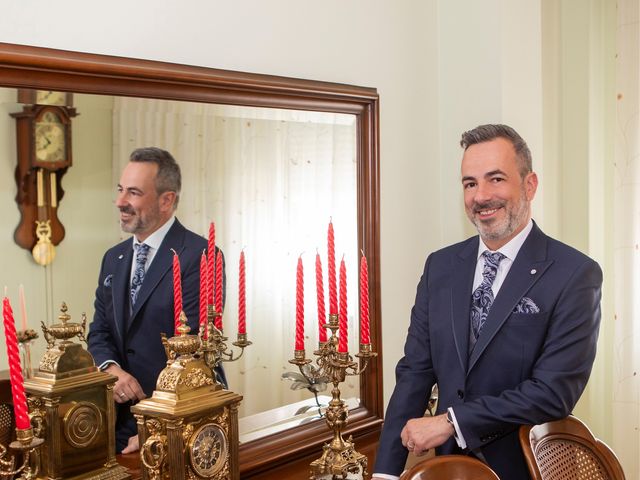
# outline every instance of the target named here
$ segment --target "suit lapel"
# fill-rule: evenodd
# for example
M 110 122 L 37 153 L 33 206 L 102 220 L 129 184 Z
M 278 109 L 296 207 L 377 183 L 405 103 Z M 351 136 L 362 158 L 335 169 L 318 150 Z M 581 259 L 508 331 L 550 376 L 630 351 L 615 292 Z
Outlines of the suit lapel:
M 133 253 L 132 240 L 127 242 L 117 258 L 115 267 L 114 276 L 112 281 L 113 315 L 115 327 L 120 340 L 118 346 L 123 349 L 124 343 L 124 333 L 126 329 L 130 300 L 130 276 Z
M 475 269 L 477 261 L 478 242 L 478 238 L 475 237 L 465 244 L 460 252 L 452 260 L 451 310 L 454 338 L 459 359 L 463 371 L 467 371 L 470 309 L 471 293 Z
M 522 246 L 506 277 L 490 310 L 477 342 L 469 359 L 468 373 L 473 368 L 480 356 L 513 311 L 520 300 L 544 274 L 553 261 L 546 258 L 547 246 L 547 238 L 534 223 L 533 229 Z
M 140 310 L 147 301 L 162 279 L 168 272 L 172 270 L 173 254 L 172 248 L 180 255 L 184 248 L 184 229 L 177 219 L 167 233 L 154 257 L 152 262 L 146 273 L 142 284 L 139 291 L 137 300 L 132 312 L 130 320 L 128 324 L 129 328 L 135 321 Z

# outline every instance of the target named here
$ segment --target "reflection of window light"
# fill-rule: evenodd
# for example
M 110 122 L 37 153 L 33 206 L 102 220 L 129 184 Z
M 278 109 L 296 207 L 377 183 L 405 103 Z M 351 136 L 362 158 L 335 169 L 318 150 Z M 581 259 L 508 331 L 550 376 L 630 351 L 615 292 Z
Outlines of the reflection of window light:
M 320 253 L 323 266 L 326 310 L 328 314 L 327 229 L 330 217 L 335 227 L 336 273 L 343 254 L 347 268 L 350 352 L 356 353 L 359 341 L 358 316 L 358 277 L 359 255 L 357 243 L 356 127 L 354 115 L 168 101 L 118 97 L 114 101 L 114 172 L 121 172 L 133 148 L 154 144 L 170 151 L 182 167 L 183 185 L 177 215 L 181 222 L 196 232 L 206 235 L 210 221 L 216 222 L 216 242 L 225 252 L 227 283 L 226 307 L 223 320 L 225 333 L 234 341 L 237 318 L 238 257 L 245 247 L 247 291 L 247 334 L 253 345 L 246 349 L 242 360 L 225 365 L 230 388 L 245 395 L 239 411 L 240 416 L 277 408 L 285 404 L 307 401 L 312 395 L 306 391 L 292 391 L 280 379 L 281 374 L 292 367 L 287 361 L 293 356 L 295 321 L 295 269 L 298 256 L 303 255 L 305 275 L 305 327 L 307 356 L 312 359 L 318 336 L 315 272 L 315 254 Z M 359 396 L 358 377 L 349 377 L 340 387 L 344 398 Z

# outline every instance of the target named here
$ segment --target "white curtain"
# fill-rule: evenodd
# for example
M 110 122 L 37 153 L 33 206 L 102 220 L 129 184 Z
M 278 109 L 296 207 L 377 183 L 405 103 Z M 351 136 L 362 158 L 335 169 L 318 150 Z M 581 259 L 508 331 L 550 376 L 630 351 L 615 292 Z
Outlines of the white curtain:
M 623 463 L 627 478 L 640 478 L 640 244 L 640 57 L 639 0 L 619 0 L 617 18 L 617 52 L 616 63 L 617 85 L 617 111 L 614 200 L 615 230 L 615 323 L 613 415 L 613 447 Z
M 144 146 L 158 146 L 171 152 L 182 168 L 183 184 L 177 216 L 184 225 L 206 237 L 211 220 L 216 224 L 216 244 L 226 253 L 227 299 L 223 322 L 229 345 L 235 340 L 237 325 L 238 259 L 243 247 L 246 256 L 247 302 L 247 334 L 254 345 L 248 347 L 241 361 L 224 364 L 231 389 L 244 395 L 240 415 L 247 415 L 312 397 L 308 391 L 291 391 L 290 382 L 281 380 L 282 372 L 298 370 L 287 361 L 293 357 L 295 321 L 295 275 L 298 256 L 302 254 L 305 272 L 306 353 L 309 358 L 318 341 L 317 310 L 314 267 L 317 250 L 321 255 L 324 271 L 325 302 L 328 302 L 326 238 L 328 222 L 332 218 L 336 234 L 336 260 L 344 254 L 348 272 L 350 352 L 355 352 L 358 344 L 358 274 L 355 122 L 353 116 L 335 114 L 126 98 L 117 98 L 114 107 L 114 171 L 118 176 L 133 149 Z M 345 398 L 358 395 L 358 378 L 352 376 L 341 388 Z

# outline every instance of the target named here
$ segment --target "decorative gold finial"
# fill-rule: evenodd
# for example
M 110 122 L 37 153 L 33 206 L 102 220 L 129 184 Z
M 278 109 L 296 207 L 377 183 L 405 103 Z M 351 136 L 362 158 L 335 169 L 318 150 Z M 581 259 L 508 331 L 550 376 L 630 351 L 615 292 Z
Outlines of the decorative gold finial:
M 60 310 L 60 314 L 57 319 L 61 322 L 48 327 L 42 321 L 41 324 L 43 333 L 49 347 L 55 346 L 56 340 L 62 341 L 66 341 L 75 336 L 82 340 L 86 343 L 85 333 L 86 329 L 86 314 L 82 315 L 83 320 L 82 324 L 71 322 L 71 317 L 68 313 L 68 308 L 66 302 L 63 301 Z
M 68 309 L 66 302 L 63 301 L 60 310 L 61 312 L 58 318 L 63 325 L 67 325 L 66 324 L 71 318 L 71 316 L 67 313 Z

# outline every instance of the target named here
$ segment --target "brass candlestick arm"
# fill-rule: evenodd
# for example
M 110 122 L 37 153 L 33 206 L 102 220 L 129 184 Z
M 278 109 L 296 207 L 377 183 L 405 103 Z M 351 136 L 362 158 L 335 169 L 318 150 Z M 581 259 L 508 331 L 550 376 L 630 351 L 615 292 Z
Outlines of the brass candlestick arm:
M 356 374 L 360 374 L 365 371 L 371 359 L 377 356 L 377 352 L 372 352 L 371 348 L 371 344 L 360 344 L 360 349 L 359 353 L 354 355 L 359 358 L 360 362 L 360 367 Z
M 241 350 L 239 352 L 227 347 L 228 336 L 227 338 L 222 331 L 215 326 L 216 320 L 223 314 L 215 311 L 213 305 L 208 305 L 207 310 L 207 322 L 205 326 L 201 326 L 199 332 L 199 336 L 201 343 L 201 350 L 205 361 L 208 366 L 213 369 L 223 362 L 231 362 L 239 360 L 242 356 L 246 347 L 250 346 L 253 343 L 247 339 L 246 333 L 238 333 L 237 340 L 231 344 Z M 204 334 L 206 330 L 206 337 Z
M 289 360 L 289 363 L 296 365 L 301 368 L 303 366 L 308 364 L 312 362 L 312 360 L 306 358 L 305 354 L 305 350 L 295 350 L 293 359 Z M 306 376 L 305 372 L 301 369 L 301 373 Z M 315 367 L 311 367 L 312 370 L 315 370 Z
M 31 462 L 31 455 L 37 455 L 37 449 L 45 440 L 34 436 L 32 427 L 30 427 L 26 429 L 16 429 L 17 440 L 13 441 L 9 446 L 12 450 L 19 451 L 24 463 L 18 468 L 14 470 L 15 462 L 15 456 L 8 459 L 4 458 L 7 453 L 7 448 L 0 444 L 0 476 L 4 478 L 5 476 L 10 477 L 21 473 L 19 480 L 31 480 L 37 478 L 38 470 L 38 461 Z M 36 466 L 32 470 L 31 466 L 32 463 Z

